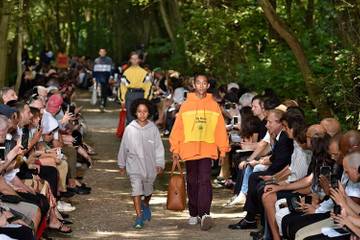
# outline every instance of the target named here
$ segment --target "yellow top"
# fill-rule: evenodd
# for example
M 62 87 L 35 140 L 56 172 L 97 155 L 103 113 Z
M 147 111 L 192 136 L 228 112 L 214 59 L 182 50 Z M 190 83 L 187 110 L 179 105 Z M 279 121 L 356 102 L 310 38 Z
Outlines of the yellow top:
M 144 98 L 150 98 L 149 94 L 151 87 L 151 82 L 149 78 L 148 77 L 148 72 L 144 69 L 139 66 L 131 66 L 127 69 L 126 69 L 122 76 L 121 83 L 119 90 L 119 98 L 123 103 L 125 100 L 125 98 L 128 88 L 143 89 L 144 91 Z

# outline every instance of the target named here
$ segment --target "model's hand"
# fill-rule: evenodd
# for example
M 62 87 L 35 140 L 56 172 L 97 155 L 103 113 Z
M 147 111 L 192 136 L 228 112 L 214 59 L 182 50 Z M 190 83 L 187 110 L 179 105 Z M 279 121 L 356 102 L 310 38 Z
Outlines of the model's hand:
M 173 153 L 173 157 L 172 155 L 173 160 L 176 164 L 179 163 L 180 159 L 180 155 L 176 153 Z
M 126 110 L 125 102 L 121 102 L 121 108 Z
M 156 168 L 157 175 L 161 175 L 163 172 L 163 168 L 159 167 L 158 165 Z
M 121 176 L 125 176 L 126 172 L 126 168 L 121 168 L 120 167 L 119 172 Z
M 225 157 L 224 156 L 220 156 L 219 159 L 219 165 L 222 166 L 225 160 Z

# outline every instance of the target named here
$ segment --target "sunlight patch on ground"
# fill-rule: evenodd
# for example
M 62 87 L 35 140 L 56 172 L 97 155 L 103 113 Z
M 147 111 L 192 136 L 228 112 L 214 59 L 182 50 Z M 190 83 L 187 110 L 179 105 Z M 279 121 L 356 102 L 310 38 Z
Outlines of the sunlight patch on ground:
M 105 172 L 117 173 L 119 171 L 116 169 L 94 169 L 94 171 Z
M 93 133 L 110 133 L 115 134 L 115 133 L 117 129 L 118 128 L 89 128 L 89 130 Z
M 80 111 L 82 112 L 85 113 L 83 112 L 94 113 L 101 113 L 101 110 L 98 108 L 84 108 Z M 107 113 L 115 113 L 120 111 L 120 109 L 105 109 L 104 112 Z
M 123 232 L 117 231 L 101 231 L 99 230 L 95 232 L 90 232 L 88 236 L 83 236 L 80 238 L 85 239 L 99 239 L 109 237 L 118 237 L 115 239 L 134 238 L 145 238 L 149 239 L 156 236 L 158 240 L 160 238 L 159 237 L 157 233 L 150 232 L 146 231 L 134 231 L 136 230 Z M 161 230 L 163 234 L 163 239 L 177 239 L 179 236 L 181 232 L 179 232 L 177 227 L 171 227 L 168 226 L 158 229 Z
M 96 160 L 97 163 L 114 163 L 118 162 L 114 159 L 111 159 L 107 160 Z

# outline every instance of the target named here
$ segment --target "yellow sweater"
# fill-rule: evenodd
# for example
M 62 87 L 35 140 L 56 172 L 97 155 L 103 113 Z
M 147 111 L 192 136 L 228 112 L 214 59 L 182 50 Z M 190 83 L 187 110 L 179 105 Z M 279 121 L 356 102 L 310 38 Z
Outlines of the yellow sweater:
M 147 80 L 147 78 L 148 72 L 139 66 L 132 66 L 127 69 L 124 72 L 119 90 L 119 98 L 123 103 L 125 100 L 125 98 L 128 88 L 144 89 L 144 97 L 146 98 L 150 98 L 149 94 L 151 87 L 151 81 Z

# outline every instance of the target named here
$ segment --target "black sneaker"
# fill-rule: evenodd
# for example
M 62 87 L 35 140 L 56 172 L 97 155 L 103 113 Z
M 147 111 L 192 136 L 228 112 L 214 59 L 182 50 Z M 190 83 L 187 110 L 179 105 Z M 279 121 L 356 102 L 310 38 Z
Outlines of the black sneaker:
M 250 222 L 244 219 L 242 219 L 242 220 L 235 224 L 232 224 L 228 226 L 228 228 L 233 230 L 248 229 L 256 229 L 257 227 L 256 221 Z
M 66 192 L 60 192 L 60 197 L 66 198 L 70 198 L 74 196 L 76 194 L 74 192 L 68 191 Z
M 79 195 L 86 195 L 90 194 L 91 191 L 87 190 L 89 189 L 85 189 L 80 187 L 76 187 L 74 188 L 68 188 L 67 187 L 68 191 L 75 193 Z

